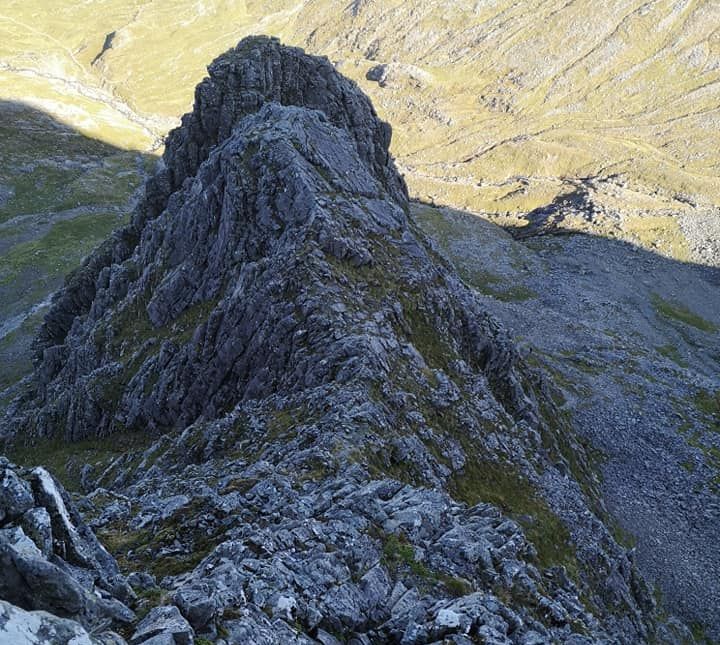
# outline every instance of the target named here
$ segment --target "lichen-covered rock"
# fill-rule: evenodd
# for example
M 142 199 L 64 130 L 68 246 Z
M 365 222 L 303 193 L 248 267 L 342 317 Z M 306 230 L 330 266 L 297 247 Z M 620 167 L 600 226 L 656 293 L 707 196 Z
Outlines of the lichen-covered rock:
M 22 516 L 20 524 L 25 533 L 30 537 L 44 556 L 47 557 L 53 552 L 53 541 L 52 528 L 50 516 L 46 508 L 42 507 L 36 507 L 25 512 Z
M 120 574 L 114 559 L 104 549 L 81 518 L 64 490 L 44 468 L 37 468 L 30 471 L 16 467 L 6 460 L 0 464 L 0 476 L 6 484 L 5 508 L 11 510 L 0 524 L 0 599 L 26 610 L 44 610 L 60 616 L 74 619 L 88 626 L 101 620 L 120 625 L 134 621 L 134 612 L 123 603 L 132 601 L 132 592 Z
M 92 639 L 86 630 L 79 624 L 73 621 L 61 618 L 44 611 L 26 611 L 0 599 L 0 642 L 15 645 L 46 645 L 50 644 L 97 645 L 98 641 Z
M 201 632 L 209 626 L 215 617 L 216 611 L 216 603 L 210 586 L 204 583 L 197 583 L 182 587 L 173 595 L 173 600 L 183 615 L 194 629 Z
M 17 519 L 34 505 L 33 497 L 28 484 L 17 476 L 14 471 L 8 468 L 3 468 L 0 482 L 0 521 Z
M 29 552 L 20 545 L 5 544 L 0 544 L 0 597 L 22 607 L 32 609 L 43 609 L 65 617 L 80 616 L 86 613 L 88 600 L 80 584 L 61 568 L 44 558 L 36 548 L 36 555 Z
M 0 599 L 0 642 L 4 645 L 127 645 L 126 641 L 115 632 L 94 630 L 91 634 L 80 624 L 72 620 L 59 617 L 45 611 L 27 611 Z

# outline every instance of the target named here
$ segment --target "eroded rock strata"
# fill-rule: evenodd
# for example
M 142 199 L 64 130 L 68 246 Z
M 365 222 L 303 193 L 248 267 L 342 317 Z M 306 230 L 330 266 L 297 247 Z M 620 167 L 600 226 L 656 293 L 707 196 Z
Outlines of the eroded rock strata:
M 677 642 L 692 635 L 678 621 L 662 617 L 626 549 L 615 540 L 587 456 L 541 375 L 522 362 L 509 337 L 412 221 L 405 186 L 388 153 L 390 127 L 378 119 L 368 99 L 328 63 L 265 38 L 249 38 L 214 62 L 197 90 L 194 110 L 170 136 L 162 162 L 129 226 L 115 234 L 73 275 L 55 299 L 39 338 L 36 375 L 2 426 L 8 444 L 93 445 L 93 461 L 76 467 L 87 496 L 78 503 L 89 525 L 116 556 L 134 589 L 121 599 L 138 612 L 109 618 L 117 643 L 191 643 L 196 637 L 224 643 L 512 643 Z M 0 632 L 21 620 L 41 622 L 36 609 L 63 615 L 56 606 L 3 592 Z M 49 548 L 40 530 L 24 535 L 40 553 Z M 94 620 L 74 607 L 69 616 L 92 632 Z M 102 451 L 124 442 L 128 449 L 110 459 Z M 18 512 L 2 508 L 13 532 Z M 14 537 L 0 537 L 6 550 Z

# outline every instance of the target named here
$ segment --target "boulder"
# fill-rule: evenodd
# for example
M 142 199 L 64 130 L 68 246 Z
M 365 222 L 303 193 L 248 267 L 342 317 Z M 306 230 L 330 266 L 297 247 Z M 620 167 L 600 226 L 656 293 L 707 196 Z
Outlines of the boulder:
M 71 620 L 60 618 L 44 611 L 27 611 L 0 599 L 0 643 L 11 645 L 38 645 L 61 644 L 84 645 L 97 645 L 101 643 L 110 645 L 111 641 L 93 639 L 79 623 Z M 122 645 L 123 640 L 115 641 L 115 645 Z
M 215 616 L 216 610 L 216 604 L 209 586 L 203 583 L 199 583 L 183 587 L 175 593 L 173 600 L 182 614 L 189 622 L 196 631 L 203 631 L 208 626 Z
M 5 468 L 0 477 L 0 522 L 16 519 L 28 510 L 34 506 L 33 496 L 27 483 L 23 480 L 11 469 Z
M 152 609 L 148 614 L 137 626 L 136 630 L 130 640 L 130 645 L 183 645 L 194 645 L 194 630 L 188 622 L 181 614 L 176 606 L 163 606 Z
M 85 614 L 87 607 L 87 600 L 82 588 L 71 576 L 56 565 L 45 559 L 35 546 L 36 554 L 30 552 L 23 541 L 20 545 L 0 544 L 0 597 L 28 610 L 43 609 L 62 616 L 76 616 Z M 26 538 L 29 543 L 35 545 Z
M 46 509 L 42 507 L 36 507 L 25 512 L 22 517 L 20 523 L 25 533 L 35 544 L 44 556 L 49 557 L 52 552 L 53 546 L 53 537 L 50 516 Z

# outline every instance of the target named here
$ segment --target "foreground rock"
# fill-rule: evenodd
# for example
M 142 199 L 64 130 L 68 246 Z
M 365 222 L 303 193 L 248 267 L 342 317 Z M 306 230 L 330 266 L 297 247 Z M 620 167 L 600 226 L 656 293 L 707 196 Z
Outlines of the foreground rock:
M 18 609 L 41 610 L 78 621 L 87 626 L 102 624 L 123 625 L 133 621 L 136 615 L 124 604 L 133 600 L 135 594 L 120 573 L 114 559 L 97 540 L 92 532 L 82 520 L 63 488 L 42 467 L 29 470 L 16 467 L 5 460 L 0 460 L 0 517 L 4 518 L 0 523 L 0 598 L 18 607 L 6 610 L 11 624 L 24 620 L 35 623 Z M 0 626 L 0 637 L 5 633 L 5 628 Z
M 63 619 L 44 611 L 25 611 L 0 599 L 0 642 L 16 645 L 46 645 L 50 643 L 71 643 L 75 645 L 97 645 L 103 641 L 91 638 L 87 631 L 79 624 L 67 619 Z
M 17 402 L 3 432 L 21 442 L 54 435 L 67 441 L 111 436 L 121 441 L 133 431 L 155 439 L 152 445 L 83 473 L 87 487 L 99 486 L 82 505 L 94 528 L 137 573 L 144 595 L 137 608 L 150 611 L 131 637 L 131 642 L 184 643 L 198 636 L 228 643 L 463 643 L 611 642 L 678 641 L 690 633 L 661 617 L 628 552 L 615 541 L 585 452 L 557 408 L 549 385 L 522 361 L 507 335 L 417 228 L 410 215 L 406 191 L 388 153 L 389 127 L 378 120 L 368 100 L 326 62 L 254 37 L 217 60 L 196 93 L 195 110 L 169 138 L 165 159 L 131 225 L 115 235 L 71 278 L 46 319 L 33 387 Z M 76 558 L 75 540 L 61 512 L 50 508 L 64 552 Z M 52 505 L 42 474 L 36 476 L 37 494 Z

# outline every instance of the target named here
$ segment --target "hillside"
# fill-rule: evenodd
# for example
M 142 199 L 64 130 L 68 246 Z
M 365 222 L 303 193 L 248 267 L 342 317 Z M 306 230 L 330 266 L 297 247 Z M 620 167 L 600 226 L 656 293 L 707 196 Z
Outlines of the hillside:
M 560 409 L 561 396 L 539 371 L 523 360 L 507 334 L 413 222 L 405 186 L 389 154 L 390 128 L 377 118 L 369 100 L 327 62 L 265 38 L 252 38 L 215 60 L 196 92 L 195 108 L 169 136 L 162 163 L 126 226 L 112 234 L 55 297 L 43 324 L 35 372 L 0 429 L 10 455 L 32 463 L 46 454 L 64 477 L 76 477 L 91 496 L 82 501 L 86 516 L 119 561 L 153 595 L 135 599 L 114 564 L 81 558 L 84 568 L 112 571 L 118 583 L 95 582 L 112 594 L 115 609 L 75 601 L 70 611 L 65 592 L 31 601 L 7 568 L 0 576 L 4 597 L 23 609 L 51 609 L 92 629 L 98 611 L 139 644 L 166 630 L 230 642 L 342 642 L 357 636 L 368 642 L 581 642 L 608 640 L 678 642 L 691 632 L 660 611 L 627 549 L 617 542 L 588 453 Z M 11 528 L 13 539 L 0 545 L 21 576 L 28 566 L 44 571 L 42 552 L 25 545 L 23 529 Z M 19 492 L 26 472 L 4 465 Z M 37 467 L 29 476 L 47 488 L 56 485 Z M 55 518 L 50 501 L 68 497 L 59 493 L 37 497 Z M 80 515 L 60 511 L 63 532 Z M 139 623 L 127 603 L 150 613 Z M 15 503 L 2 513 L 12 520 L 20 511 Z M 59 555 L 77 563 L 72 548 Z
M 573 191 L 576 182 L 590 178 L 599 207 L 628 216 L 651 215 L 661 220 L 628 223 L 627 233 L 649 243 L 654 231 L 667 229 L 659 247 L 684 260 L 692 250 L 682 243 L 683 221 L 668 219 L 694 205 L 703 213 L 718 206 L 718 94 L 720 90 L 720 9 L 710 0 L 691 2 L 616 0 L 599 9 L 591 2 L 455 2 L 450 9 L 444 3 L 374 2 L 170 2 L 104 0 L 98 8 L 69 2 L 48 13 L 40 1 L 7 3 L 0 25 L 7 33 L 0 55 L 4 67 L 0 85 L 6 98 L 32 99 L 58 115 L 83 121 L 110 137 L 118 137 L 118 123 L 128 130 L 123 146 L 139 145 L 143 133 L 165 134 L 167 124 L 191 104 L 191 89 L 203 76 L 205 63 L 249 33 L 267 33 L 331 58 L 346 75 L 359 81 L 397 133 L 392 148 L 408 178 L 411 194 L 471 210 L 516 215 L 553 203 L 555 196 Z

